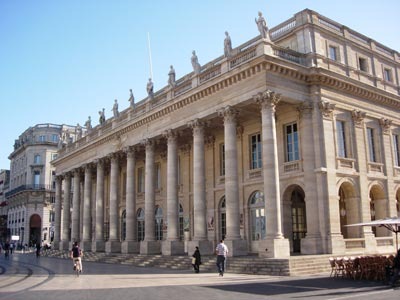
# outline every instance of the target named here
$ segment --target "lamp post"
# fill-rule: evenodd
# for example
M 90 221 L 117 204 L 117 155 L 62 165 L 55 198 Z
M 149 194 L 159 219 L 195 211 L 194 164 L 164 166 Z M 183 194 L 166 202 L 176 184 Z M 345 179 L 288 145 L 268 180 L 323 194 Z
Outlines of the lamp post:
M 24 247 L 24 227 L 23 226 L 19 229 L 21 229 L 21 236 L 22 234 L 21 242 L 21 246 Z

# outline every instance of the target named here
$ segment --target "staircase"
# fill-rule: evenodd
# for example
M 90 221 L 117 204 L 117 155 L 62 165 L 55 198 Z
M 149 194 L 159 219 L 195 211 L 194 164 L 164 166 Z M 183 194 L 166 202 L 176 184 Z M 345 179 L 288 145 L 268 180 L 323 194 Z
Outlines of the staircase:
M 263 258 L 255 256 L 227 257 L 226 271 L 232 273 L 249 274 L 282 276 L 297 276 L 317 274 L 325 274 L 329 275 L 331 269 L 329 262 L 329 255 L 315 255 L 311 256 L 293 256 L 288 259 L 277 259 Z M 165 268 L 177 270 L 191 270 L 191 256 L 174 256 L 152 255 L 129 254 L 94 252 L 84 252 L 84 261 L 91 261 L 107 263 L 131 265 L 139 267 L 150 267 Z M 202 264 L 200 267 L 201 272 L 216 272 L 216 256 L 202 256 Z M 50 250 L 43 253 L 43 256 L 64 258 L 69 260 L 69 255 L 68 251 Z

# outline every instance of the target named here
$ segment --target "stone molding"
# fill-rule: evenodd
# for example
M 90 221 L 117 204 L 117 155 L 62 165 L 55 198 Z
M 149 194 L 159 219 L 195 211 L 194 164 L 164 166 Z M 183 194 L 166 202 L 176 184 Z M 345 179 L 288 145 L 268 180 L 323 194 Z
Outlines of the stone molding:
M 355 125 L 355 126 L 360 127 L 362 127 L 364 118 L 365 118 L 366 114 L 366 113 L 359 110 L 353 110 L 351 114 L 352 114 L 352 118 Z
M 382 131 L 384 134 L 388 134 L 390 133 L 390 129 L 392 124 L 392 120 L 387 119 L 383 118 L 382 117 L 379 121 L 380 125 L 381 125 Z
M 324 119 L 328 119 L 331 120 L 333 116 L 333 112 L 335 108 L 335 104 L 331 103 L 330 102 L 321 100 L 319 103 L 319 108 L 322 114 Z

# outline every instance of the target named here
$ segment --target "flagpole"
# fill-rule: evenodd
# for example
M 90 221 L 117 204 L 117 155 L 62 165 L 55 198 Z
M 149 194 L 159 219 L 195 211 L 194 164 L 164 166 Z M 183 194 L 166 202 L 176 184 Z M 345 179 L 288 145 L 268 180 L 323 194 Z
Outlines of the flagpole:
M 150 40 L 150 36 L 148 31 L 147 35 L 148 39 L 148 48 L 149 54 L 150 70 L 150 76 L 151 80 L 153 80 L 153 76 L 152 63 L 151 51 Z

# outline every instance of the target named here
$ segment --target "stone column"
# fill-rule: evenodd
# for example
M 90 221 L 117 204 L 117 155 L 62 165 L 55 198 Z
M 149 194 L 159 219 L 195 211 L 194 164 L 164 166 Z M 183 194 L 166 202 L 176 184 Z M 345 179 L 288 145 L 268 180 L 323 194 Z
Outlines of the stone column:
M 237 151 L 237 137 L 236 133 L 237 122 L 236 117 L 239 111 L 229 106 L 228 106 L 218 111 L 219 116 L 224 118 L 224 137 L 225 159 L 225 188 L 226 210 L 226 235 L 225 242 L 229 249 L 229 255 L 235 256 L 247 254 L 247 243 L 241 239 L 240 232 L 240 214 L 239 191 L 238 169 L 237 160 L 238 162 Z
M 70 230 L 71 215 L 70 208 L 70 202 L 71 180 L 71 174 L 67 172 L 64 176 L 64 189 L 63 210 L 63 214 L 62 237 L 62 241 L 61 241 L 59 249 L 62 250 L 69 250 Z
M 96 191 L 96 209 L 95 239 L 92 245 L 92 252 L 101 252 L 105 251 L 104 230 L 104 161 L 105 160 L 101 159 L 94 162 L 97 163 Z
M 118 201 L 119 175 L 120 171 L 119 164 L 119 155 L 115 153 L 111 155 L 110 187 L 110 193 L 109 216 L 109 239 L 106 243 L 106 252 L 109 253 L 121 252 L 121 245 L 120 240 L 118 234 L 118 219 L 119 221 L 118 214 Z
M 61 237 L 61 211 L 62 207 L 61 203 L 62 183 L 62 176 L 56 176 L 56 180 L 55 199 L 55 207 L 54 228 L 54 237 L 53 246 L 55 249 L 59 249 L 60 245 Z
M 175 255 L 184 253 L 184 246 L 183 242 L 179 240 L 179 210 L 178 187 L 178 162 L 177 139 L 177 135 L 173 130 L 169 130 L 164 133 L 164 137 L 167 138 L 168 149 L 167 158 L 167 225 L 168 223 L 167 232 L 167 239 L 162 244 L 162 254 L 167 255 Z
M 88 163 L 85 167 L 84 180 L 84 190 L 83 213 L 83 240 L 81 246 L 84 250 L 91 250 L 92 239 L 91 232 L 92 228 L 91 223 L 91 196 L 92 188 L 92 165 Z
M 144 241 L 141 241 L 140 246 L 140 254 L 159 254 L 161 250 L 161 247 L 159 242 L 155 240 L 155 176 L 154 141 L 147 139 L 143 143 L 145 146 L 145 211 L 145 236 Z
M 366 113 L 361 111 L 353 110 L 352 113 L 352 117 L 354 125 L 356 153 L 359 176 L 359 186 L 361 217 L 360 222 L 371 222 L 370 201 L 370 196 L 368 186 L 369 186 L 368 171 L 368 161 L 366 153 L 368 153 L 368 149 L 366 149 L 367 142 L 365 139 L 364 124 L 364 120 Z M 374 253 L 377 246 L 376 243 L 375 237 L 370 226 L 364 226 L 361 228 L 365 241 L 365 247 L 370 253 Z M 336 242 L 332 242 L 334 249 L 337 244 Z M 340 234 L 340 223 L 338 223 L 339 228 L 337 229 Z M 333 249 L 332 253 L 339 252 L 334 250 Z
M 301 254 L 314 254 L 323 253 L 321 236 L 320 231 L 320 224 L 319 203 L 315 186 L 316 181 L 315 170 L 316 166 L 315 162 L 314 137 L 314 129 L 312 116 L 313 112 L 313 103 L 308 101 L 299 106 L 298 109 L 300 116 L 300 123 L 299 125 L 300 135 L 302 139 L 301 147 L 301 153 L 303 161 L 304 179 L 304 186 L 306 209 L 307 232 L 306 237 L 301 240 Z
M 73 184 L 74 182 L 73 193 L 72 214 L 72 222 L 71 237 L 71 241 L 73 242 L 78 241 L 79 243 L 81 238 L 80 235 L 80 182 L 81 170 L 78 168 L 74 170 L 74 179 Z
M 262 151 L 263 173 L 266 220 L 266 239 L 260 242 L 259 256 L 275 258 L 282 258 L 290 256 L 290 250 L 289 241 L 283 237 L 282 230 L 282 216 L 281 209 L 280 186 L 279 169 L 277 147 L 277 143 L 275 119 L 275 108 L 280 99 L 280 95 L 272 91 L 268 90 L 258 94 L 254 97 L 261 107 L 262 129 Z
M 121 253 L 139 253 L 139 244 L 137 241 L 137 231 L 136 208 L 136 201 L 135 178 L 135 166 L 136 162 L 135 157 L 135 147 L 129 147 L 123 150 L 127 156 L 126 186 L 126 239 L 122 242 L 121 247 Z
M 202 253 L 205 255 L 212 253 L 212 246 L 211 241 L 207 241 L 207 220 L 205 184 L 205 165 L 204 124 L 200 119 L 196 119 L 188 124 L 193 129 L 193 202 L 194 224 L 192 224 L 194 229 L 194 236 L 192 241 L 188 245 L 188 254 L 192 255 L 197 245 Z

